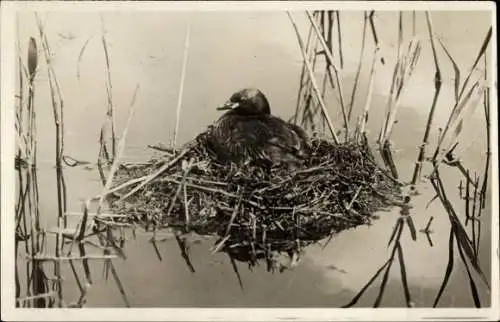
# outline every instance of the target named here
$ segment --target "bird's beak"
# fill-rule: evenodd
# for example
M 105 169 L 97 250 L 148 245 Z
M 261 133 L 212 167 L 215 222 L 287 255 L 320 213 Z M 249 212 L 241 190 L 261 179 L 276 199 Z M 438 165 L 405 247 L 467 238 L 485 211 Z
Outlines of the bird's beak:
M 233 109 L 239 106 L 239 103 L 237 102 L 227 101 L 227 102 L 223 104 L 223 105 L 216 108 L 218 110 L 228 110 Z

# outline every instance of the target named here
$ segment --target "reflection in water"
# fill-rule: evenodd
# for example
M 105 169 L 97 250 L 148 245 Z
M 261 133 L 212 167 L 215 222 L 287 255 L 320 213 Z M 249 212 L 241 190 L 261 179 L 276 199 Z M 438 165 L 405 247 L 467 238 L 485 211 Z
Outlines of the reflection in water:
M 174 121 L 174 111 L 182 58 L 183 30 L 187 18 L 192 21 L 191 46 L 179 137 L 182 143 L 187 142 L 219 116 L 213 107 L 221 103 L 227 94 L 241 87 L 256 85 L 268 94 L 275 113 L 287 119 L 294 111 L 301 63 L 294 34 L 285 16 L 280 13 L 243 13 L 236 15 L 226 13 L 170 14 L 155 13 L 139 14 L 110 13 L 104 15 L 111 54 L 111 70 L 119 134 L 124 124 L 131 95 L 136 84 L 140 84 L 136 114 L 127 139 L 126 159 L 138 161 L 149 158 L 153 152 L 145 146 L 159 141 L 169 145 Z M 243 286 L 241 290 L 230 262 L 224 254 L 212 254 L 208 251 L 214 241 L 198 237 L 189 250 L 196 273 L 190 273 L 173 238 L 157 245 L 162 257 L 160 262 L 146 235 L 126 243 L 127 260 L 115 260 L 116 266 L 132 306 L 313 306 L 336 307 L 346 304 L 388 257 L 388 239 L 399 215 L 399 208 L 379 215 L 373 226 L 362 226 L 336 235 L 324 249 L 319 245 L 308 247 L 297 262 L 285 257 L 277 259 L 282 266 L 295 266 L 280 273 L 269 274 L 263 264 L 251 270 L 237 263 Z M 54 64 L 66 101 L 66 153 L 76 159 L 93 162 L 98 156 L 98 131 L 104 119 L 106 101 L 104 63 L 99 41 L 100 22 L 97 14 L 51 14 L 47 18 L 47 31 L 55 53 Z M 435 193 L 427 181 L 419 189 L 421 194 L 412 200 L 412 213 L 417 230 L 424 228 L 430 217 L 434 217 L 431 236 L 434 247 L 430 246 L 425 235 L 419 234 L 415 243 L 406 231 L 402 238 L 410 290 L 418 307 L 431 305 L 444 274 L 447 260 L 449 221 L 439 200 L 427 205 Z M 398 123 L 393 132 L 398 170 L 402 178 L 410 178 L 431 100 L 433 67 L 429 53 L 422 53 L 422 59 L 402 100 Z M 434 15 L 436 32 L 442 35 L 461 66 L 469 66 L 479 47 L 479 42 L 489 23 L 488 13 L 439 12 Z M 51 110 L 47 108 L 38 112 L 39 131 L 40 186 L 40 206 L 44 214 L 55 214 L 55 172 L 51 162 L 54 152 L 54 133 Z M 70 210 L 79 210 L 81 200 L 95 195 L 102 189 L 97 171 L 87 164 L 87 171 L 80 167 L 65 168 Z M 463 156 L 467 166 L 481 174 L 485 150 L 482 115 L 477 114 L 463 128 L 468 137 L 458 154 Z M 103 278 L 101 262 L 91 266 L 95 282 L 89 290 L 87 306 L 111 307 L 124 305 L 114 282 Z M 457 265 L 441 301 L 441 306 L 472 306 L 464 266 Z M 369 124 L 370 136 L 375 137 L 380 125 L 390 74 L 389 69 L 380 71 Z M 394 264 L 382 306 L 405 306 L 398 266 Z M 484 223 L 480 244 L 480 262 L 485 274 L 490 275 L 490 210 L 488 206 L 481 219 Z M 463 203 L 458 197 L 459 174 L 456 169 L 442 168 L 450 198 L 462 216 Z M 50 107 L 46 76 L 42 69 L 37 80 L 37 105 Z M 35 34 L 34 21 L 30 13 L 20 15 L 20 40 Z M 380 38 L 387 39 L 382 49 L 390 62 L 391 43 L 395 38 L 392 28 L 382 28 Z M 72 272 L 67 268 L 64 275 L 69 277 L 65 285 L 65 296 L 76 299 L 79 293 L 72 281 Z M 358 35 L 360 13 L 345 14 L 349 32 Z M 347 55 L 344 80 L 351 80 L 358 54 Z M 359 302 L 359 306 L 371 306 L 377 294 L 379 280 Z M 346 37 L 345 52 L 357 53 L 359 45 L 357 37 Z M 441 104 L 446 107 L 453 94 L 446 79 Z M 396 20 L 393 13 L 380 13 L 380 23 L 394 24 Z M 445 107 L 438 112 L 435 126 L 442 126 L 448 113 Z M 489 306 L 489 292 L 480 286 L 481 303 Z M 44 215 L 42 226 L 55 226 L 55 217 Z M 452 75 L 450 66 L 443 66 L 443 75 Z M 424 38 L 426 30 L 422 23 L 417 32 Z M 79 60 L 83 45 L 89 38 L 89 42 Z M 362 81 L 361 98 L 367 86 Z M 471 41 L 462 42 L 465 32 Z M 463 24 L 464 13 L 469 24 Z

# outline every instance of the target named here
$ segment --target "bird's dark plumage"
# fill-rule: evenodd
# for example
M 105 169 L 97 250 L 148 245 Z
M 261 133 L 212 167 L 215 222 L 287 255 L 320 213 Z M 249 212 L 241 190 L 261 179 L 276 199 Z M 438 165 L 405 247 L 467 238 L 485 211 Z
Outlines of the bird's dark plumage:
M 223 110 L 229 110 L 218 120 L 209 133 L 207 143 L 209 147 L 215 154 L 218 160 L 223 162 L 228 161 L 238 162 L 243 161 L 260 161 L 269 162 L 273 165 L 282 164 L 294 167 L 301 163 L 308 153 L 307 135 L 301 128 L 272 115 L 268 101 L 262 92 L 256 89 L 245 89 L 233 94 L 228 102 L 218 109 Z

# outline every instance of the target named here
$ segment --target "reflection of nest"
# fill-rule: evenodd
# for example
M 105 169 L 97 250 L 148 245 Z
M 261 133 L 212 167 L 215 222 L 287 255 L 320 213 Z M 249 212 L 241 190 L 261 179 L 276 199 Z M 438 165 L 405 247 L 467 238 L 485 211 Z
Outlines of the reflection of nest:
M 222 166 L 212 160 L 202 143 L 203 134 L 185 151 L 177 154 L 171 158 L 151 161 L 145 164 L 121 166 L 117 174 L 117 186 L 138 178 L 153 174 L 168 163 L 173 164 L 124 200 L 110 200 L 111 208 L 114 213 L 126 215 L 121 221 L 160 229 L 170 227 L 184 231 L 193 231 L 201 235 L 214 235 L 219 237 L 215 249 L 230 253 L 235 259 L 251 263 L 259 259 L 269 259 L 272 253 L 279 252 L 292 253 L 307 245 L 344 230 L 369 223 L 374 212 L 396 204 L 399 198 L 399 187 L 377 165 L 366 143 L 343 143 L 338 145 L 322 139 L 312 139 L 311 143 L 313 154 L 304 166 L 292 173 L 282 169 L 270 169 L 252 165 L 235 166 Z M 139 183 L 120 189 L 122 196 L 132 191 Z M 172 162 L 177 157 L 179 162 Z

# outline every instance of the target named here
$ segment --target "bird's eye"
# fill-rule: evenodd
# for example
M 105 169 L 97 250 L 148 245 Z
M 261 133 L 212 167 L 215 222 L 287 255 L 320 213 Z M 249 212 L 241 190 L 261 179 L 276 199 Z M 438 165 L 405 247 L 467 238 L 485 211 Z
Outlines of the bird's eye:
M 243 99 L 242 98 L 240 93 L 236 93 L 234 94 L 230 97 L 230 101 L 233 102 L 239 102 Z

